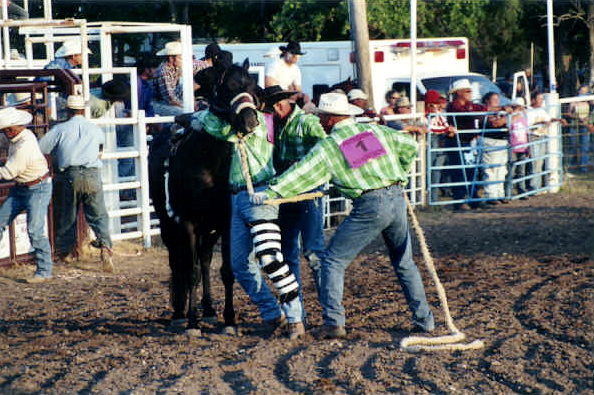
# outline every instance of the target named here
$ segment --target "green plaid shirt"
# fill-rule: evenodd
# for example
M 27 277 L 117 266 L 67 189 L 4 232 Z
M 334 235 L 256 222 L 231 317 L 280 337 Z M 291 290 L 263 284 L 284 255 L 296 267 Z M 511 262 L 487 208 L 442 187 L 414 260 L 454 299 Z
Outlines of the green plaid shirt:
M 307 114 L 295 104 L 294 111 L 290 114 L 284 127 L 275 125 L 274 154 L 274 163 L 276 170 L 280 173 L 286 170 L 293 164 L 297 162 L 305 156 L 314 146 L 318 141 L 326 138 L 326 134 L 319 121 L 318 117 L 311 114 Z
M 248 165 L 253 185 L 268 181 L 275 175 L 272 159 L 273 159 L 273 146 L 267 139 L 267 132 L 264 119 L 261 113 L 258 112 L 259 125 L 254 131 L 243 138 L 243 143 L 246 149 L 248 160 Z M 207 110 L 195 114 L 192 123 L 192 127 L 198 129 L 201 127 L 210 134 L 217 138 L 234 143 L 234 151 L 231 164 L 229 179 L 229 183 L 231 187 L 245 187 L 246 183 L 242 170 L 240 153 L 239 152 L 239 139 L 229 124 L 211 113 Z
M 334 126 L 331 134 L 325 139 L 317 143 L 314 147 L 302 160 L 280 176 L 272 180 L 266 192 L 269 198 L 282 197 L 291 197 L 310 190 L 329 181 L 345 196 L 352 199 L 360 197 L 363 192 L 385 187 L 398 182 L 405 184 L 407 180 L 407 175 L 411 167 L 417 152 L 417 144 L 412 137 L 384 126 L 369 124 L 358 124 L 349 118 L 338 123 Z M 351 168 L 340 148 L 342 142 L 364 131 L 371 131 L 387 153 L 367 162 L 358 168 Z

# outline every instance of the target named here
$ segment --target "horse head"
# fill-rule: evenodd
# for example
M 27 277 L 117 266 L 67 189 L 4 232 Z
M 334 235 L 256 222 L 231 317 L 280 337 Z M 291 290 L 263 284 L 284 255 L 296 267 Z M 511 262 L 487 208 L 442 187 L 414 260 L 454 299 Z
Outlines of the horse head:
M 216 87 L 214 97 L 211 104 L 211 110 L 220 116 L 224 117 L 238 133 L 245 135 L 253 131 L 259 124 L 257 116 L 257 108 L 259 107 L 258 86 L 248 72 L 249 66 L 249 60 L 246 58 L 242 65 L 231 65 L 225 68 L 220 82 Z

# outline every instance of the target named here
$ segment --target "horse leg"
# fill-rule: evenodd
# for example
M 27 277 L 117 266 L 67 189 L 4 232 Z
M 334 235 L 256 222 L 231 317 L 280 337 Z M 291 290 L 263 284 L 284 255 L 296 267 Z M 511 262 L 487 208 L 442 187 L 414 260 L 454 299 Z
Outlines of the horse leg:
M 188 330 L 199 329 L 198 324 L 197 299 L 196 290 L 201 280 L 201 272 L 197 266 L 198 265 L 197 246 L 197 238 L 194 225 L 189 221 L 184 221 L 182 226 L 183 228 L 183 236 L 181 250 L 183 264 L 188 270 L 186 273 L 186 283 L 188 294 Z
M 231 266 L 230 251 L 230 229 L 224 229 L 222 233 L 221 243 L 222 257 L 222 265 L 220 271 L 225 290 L 225 303 L 223 316 L 225 325 L 225 333 L 236 334 L 237 330 L 236 316 L 234 308 L 233 294 L 234 278 Z
M 215 232 L 203 232 L 200 238 L 201 242 L 199 251 L 200 257 L 200 268 L 202 275 L 202 289 L 203 287 L 202 299 L 203 319 L 210 322 L 216 322 L 217 315 L 216 311 L 213 307 L 211 292 L 210 266 L 212 261 L 214 244 L 215 245 L 219 235 Z
M 181 253 L 182 246 L 180 242 L 181 232 L 178 224 L 167 218 L 167 219 L 160 221 L 161 231 L 161 235 L 164 242 L 168 249 L 169 260 L 169 264 L 171 272 L 170 288 L 171 300 L 173 311 L 171 320 L 174 327 L 186 318 L 186 313 L 188 297 L 188 283 L 187 276 L 188 270 L 184 267 L 186 264 Z

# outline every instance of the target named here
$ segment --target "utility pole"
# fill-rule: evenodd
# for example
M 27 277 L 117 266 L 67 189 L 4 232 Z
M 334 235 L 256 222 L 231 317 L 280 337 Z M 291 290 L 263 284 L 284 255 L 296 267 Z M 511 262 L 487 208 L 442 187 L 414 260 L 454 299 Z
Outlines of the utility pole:
M 375 108 L 371 76 L 368 27 L 366 8 L 366 0 L 349 0 L 350 23 L 352 34 L 352 38 L 355 44 L 355 57 L 357 68 L 357 74 L 360 87 L 368 96 L 368 103 L 371 108 Z

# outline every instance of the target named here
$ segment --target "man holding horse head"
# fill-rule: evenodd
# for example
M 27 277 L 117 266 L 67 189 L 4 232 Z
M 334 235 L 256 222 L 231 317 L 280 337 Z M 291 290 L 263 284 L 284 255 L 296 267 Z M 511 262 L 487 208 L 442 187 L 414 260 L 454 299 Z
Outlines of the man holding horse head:
M 265 104 L 264 111 L 273 114 L 274 167 L 278 173 L 282 173 L 305 156 L 318 141 L 324 139 L 326 135 L 320 123 L 319 118 L 312 114 L 306 114 L 297 104 L 289 99 L 298 92 L 283 90 L 278 84 L 264 89 L 263 95 Z M 281 231 L 282 254 L 301 286 L 300 263 L 300 235 L 303 253 L 312 271 L 316 289 L 319 293 L 320 277 L 320 263 L 319 256 L 324 247 L 323 218 L 323 209 L 321 197 L 311 200 L 282 204 L 279 210 L 279 223 Z M 299 296 L 303 302 L 303 293 Z
M 301 337 L 305 332 L 302 320 L 302 304 L 299 297 L 299 284 L 295 276 L 283 259 L 280 228 L 277 223 L 278 213 L 278 206 L 255 206 L 251 204 L 249 191 L 251 187 L 258 192 L 264 190 L 275 173 L 273 162 L 273 145 L 268 139 L 265 121 L 261 113 L 257 113 L 259 124 L 248 134 L 237 133 L 230 124 L 218 117 L 210 109 L 194 114 L 191 127 L 198 130 L 202 129 L 216 137 L 234 143 L 234 148 L 229 177 L 229 182 L 232 193 L 231 246 L 231 264 L 234 276 L 258 308 L 264 322 L 275 329 L 289 322 L 289 336 L 291 340 Z M 247 93 L 241 93 L 232 100 L 232 112 L 237 114 L 248 109 L 255 112 L 255 106 Z M 265 272 L 280 294 L 280 303 L 271 291 L 262 275 L 261 270 Z M 259 267 L 248 258 L 253 249 L 259 262 Z
M 323 309 L 324 326 L 321 332 L 322 338 L 342 338 L 346 336 L 345 323 L 345 310 L 342 304 L 345 271 L 359 252 L 381 234 L 388 248 L 391 261 L 410 308 L 415 329 L 430 331 L 434 329 L 434 319 L 428 304 L 419 270 L 413 261 L 405 199 L 401 185 L 407 182 L 407 175 L 417 153 L 417 145 L 412 137 L 381 125 L 355 123 L 351 116 L 362 114 L 363 110 L 348 103 L 347 95 L 333 92 L 321 95 L 318 111 L 321 124 L 330 136 L 319 142 L 302 160 L 270 183 L 269 188 L 252 196 L 252 203 L 258 205 L 271 198 L 294 196 L 330 181 L 347 197 L 353 200 L 353 209 L 347 218 L 340 224 L 321 257 L 321 286 L 320 299 Z

